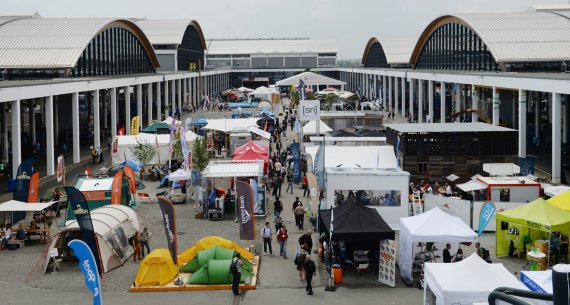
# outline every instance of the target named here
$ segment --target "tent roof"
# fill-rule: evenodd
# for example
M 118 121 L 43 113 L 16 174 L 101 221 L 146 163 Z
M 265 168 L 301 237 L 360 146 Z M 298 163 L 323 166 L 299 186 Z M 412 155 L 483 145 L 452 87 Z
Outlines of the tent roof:
M 312 72 L 305 72 L 299 74 L 280 81 L 276 82 L 276 86 L 289 86 L 293 85 L 295 86 L 299 86 L 299 80 L 303 80 L 306 86 L 319 85 L 335 85 L 339 86 L 347 83 L 336 79 L 328 77 Z
M 209 119 L 207 125 L 203 127 L 205 129 L 216 130 L 224 132 L 230 132 L 236 129 L 249 129 L 249 127 L 257 127 L 257 122 L 258 118 L 239 118 L 235 119 Z
M 175 121 L 175 125 L 177 126 L 181 124 L 183 122 L 173 119 L 175 118 L 173 118 L 169 116 L 170 117 L 168 117 L 163 121 L 161 122 L 168 124 L 169 126 L 171 125 L 173 120 Z
M 256 153 L 257 152 L 253 150 L 255 149 L 246 149 L 246 150 L 239 154 L 235 154 L 232 158 L 232 160 L 239 161 L 250 161 L 261 160 L 265 163 L 268 163 L 268 156 L 266 153 L 265 155 Z
M 99 178 L 94 178 L 80 177 L 75 187 L 82 192 L 87 191 L 87 192 L 92 191 L 109 191 L 112 189 L 112 185 L 114 178 L 112 177 L 97 179 Z
M 250 127 L 249 130 L 250 133 L 253 133 L 258 135 L 266 139 L 270 139 L 271 138 L 271 134 L 270 133 L 263 130 L 257 127 Z
M 317 132 L 317 128 L 316 121 L 309 121 L 303 128 L 303 134 L 306 135 L 314 135 L 318 134 Z M 322 134 L 328 133 L 333 131 L 332 129 L 321 120 L 319 120 L 319 133 Z
M 167 123 L 161 122 L 157 122 L 150 125 L 143 129 L 143 132 L 150 133 L 156 133 L 158 129 L 170 129 L 170 127 Z
M 102 235 L 111 230 L 118 225 L 126 221 L 130 221 L 134 230 L 142 231 L 142 224 L 137 214 L 132 208 L 121 205 L 107 205 L 90 211 L 91 216 L 95 232 Z M 66 223 L 66 229 L 75 229 L 79 228 L 78 225 L 77 220 L 71 220 Z
M 54 204 L 56 202 L 34 203 L 29 203 L 16 200 L 10 200 L 0 204 L 0 212 L 8 212 L 31 211 L 41 211 Z
M 415 242 L 432 242 L 436 241 L 447 242 L 471 242 L 477 240 L 477 234 L 466 224 L 458 217 L 452 216 L 446 213 L 437 207 L 424 213 L 415 216 L 403 218 L 400 219 L 400 228 L 406 227 L 412 235 Z
M 333 240 L 374 240 L 395 239 L 395 233 L 379 214 L 376 209 L 367 207 L 357 202 L 353 198 L 349 198 L 339 206 L 333 209 L 334 213 L 333 226 Z M 324 224 L 323 228 L 330 233 L 330 226 L 331 210 L 319 210 L 319 216 Z
M 443 294 L 445 299 L 449 296 L 454 299 L 461 294 L 478 292 L 485 295 L 476 297 L 484 297 L 485 301 L 489 293 L 498 287 L 509 287 L 527 290 L 517 279 L 516 277 L 501 264 L 490 264 L 486 262 L 475 253 L 459 262 L 450 264 L 440 263 L 425 263 L 425 269 L 426 281 L 428 284 L 433 283 L 437 287 L 430 287 L 438 289 Z M 466 282 L 466 275 L 468 279 Z
M 570 187 L 569 187 L 565 185 L 556 186 L 548 185 L 544 186 L 543 184 L 544 193 L 549 196 L 552 197 L 558 196 L 559 195 L 569 190 L 570 190 Z M 549 201 L 549 202 L 553 203 L 550 201 Z
M 168 177 L 169 177 L 169 181 L 173 181 L 188 180 L 191 178 L 191 171 L 186 171 L 185 169 L 181 168 L 174 172 L 170 173 Z
M 570 191 L 566 190 L 551 198 L 547 200 L 548 202 L 558 208 L 568 211 L 570 211 Z
M 462 184 L 459 184 L 456 186 L 465 192 L 470 192 L 472 191 L 486 189 L 487 187 L 488 186 L 476 180 L 472 180 Z
M 251 140 L 250 140 L 241 146 L 236 148 L 234 151 L 234 155 L 237 155 L 242 153 L 248 150 L 249 149 L 253 149 L 256 153 L 268 155 L 268 150 L 267 146 L 263 146 L 258 144 Z
M 542 225 L 542 229 L 547 231 L 551 230 L 556 231 L 561 226 L 570 224 L 570 211 L 563 210 L 549 203 L 545 199 L 539 198 L 534 201 L 516 208 L 497 213 L 497 219 L 501 218 L 509 221 L 510 222 L 515 222 L 527 224 L 528 223 L 538 224 Z
M 258 177 L 263 176 L 263 162 L 259 161 L 230 161 L 227 160 L 223 161 L 210 161 L 210 162 L 203 172 L 203 177 Z
M 325 150 L 325 167 L 336 167 L 343 164 L 356 164 L 363 168 L 397 169 L 398 165 L 395 155 L 393 147 L 389 145 L 381 146 L 348 146 L 326 145 Z M 312 160 L 316 160 L 316 156 L 319 148 L 319 146 L 307 146 L 305 149 L 306 153 L 311 154 Z

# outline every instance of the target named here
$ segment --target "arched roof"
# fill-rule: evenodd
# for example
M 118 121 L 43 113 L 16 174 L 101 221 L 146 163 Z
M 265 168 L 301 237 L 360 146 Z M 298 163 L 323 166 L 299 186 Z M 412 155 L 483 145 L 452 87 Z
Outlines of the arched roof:
M 21 69 L 50 69 L 73 68 L 84 50 L 97 34 L 111 27 L 121 27 L 127 29 L 139 40 L 146 51 L 155 68 L 159 66 L 158 60 L 150 42 L 138 26 L 129 20 L 108 18 L 26 18 L 24 19 L 15 19 L 0 25 L 0 68 Z
M 570 60 L 570 12 L 522 12 L 520 13 L 477 13 L 446 15 L 433 20 L 425 29 L 418 40 L 411 57 L 411 63 L 416 64 L 423 48 L 433 32 L 446 23 L 460 23 L 472 29 L 486 45 L 497 63 L 534 62 L 549 62 Z
M 410 57 L 414 48 L 416 44 L 417 40 L 416 38 L 406 37 L 387 37 L 381 38 L 377 37 L 373 37 L 368 40 L 362 59 L 362 64 L 365 64 L 368 57 L 371 49 L 375 43 L 379 43 L 384 52 L 388 64 L 392 65 L 397 64 L 410 64 Z
M 142 29 L 150 41 L 154 45 L 181 45 L 185 33 L 188 26 L 191 26 L 195 28 L 200 38 L 200 43 L 205 51 L 207 47 L 202 29 L 197 21 L 184 19 L 185 20 L 138 20 L 134 22 Z

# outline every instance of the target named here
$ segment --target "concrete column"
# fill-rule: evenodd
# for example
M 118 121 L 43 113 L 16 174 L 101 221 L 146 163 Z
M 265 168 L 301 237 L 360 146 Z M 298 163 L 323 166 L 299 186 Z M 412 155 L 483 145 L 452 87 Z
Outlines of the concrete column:
M 183 81 L 180 79 L 177 80 L 178 98 L 178 104 L 177 108 L 180 113 L 182 113 L 182 101 L 184 98 L 184 96 L 182 94 L 182 85 Z M 178 119 L 180 119 L 179 117 Z
M 428 83 L 428 113 L 429 119 L 428 119 L 430 123 L 434 123 L 434 104 L 433 106 L 434 98 L 434 84 L 432 80 L 429 80 Z
M 568 139 L 568 120 L 567 122 L 568 114 L 568 100 L 566 100 L 566 102 L 564 106 L 562 106 L 562 143 L 565 144 L 567 143 Z
M 147 99 L 147 122 L 149 127 L 152 123 L 153 119 L 152 112 L 153 114 L 152 108 L 153 110 L 153 92 L 152 83 L 148 83 L 147 86 L 147 95 L 146 93 Z
M 519 120 L 518 119 L 519 139 L 519 145 L 518 156 L 522 158 L 526 158 L 526 148 L 527 128 L 526 124 L 527 108 L 527 91 L 520 89 L 518 94 L 519 108 L 518 114 Z
M 407 78 L 403 77 L 401 79 L 401 97 L 402 95 L 401 114 L 402 118 L 404 118 L 406 114 L 406 89 L 405 91 L 406 83 L 406 79 Z
M 540 98 L 537 98 L 535 101 L 535 144 L 538 148 L 538 146 L 540 142 L 540 102 L 541 102 Z
M 131 129 L 130 131 L 131 123 L 131 109 L 130 105 L 131 105 L 130 101 L 131 95 L 131 91 L 130 86 L 126 86 L 124 91 L 125 103 L 125 120 L 126 124 L 125 125 L 125 134 L 127 135 L 131 135 Z
M 157 101 L 156 105 L 156 109 L 157 115 L 156 113 L 157 121 L 157 122 L 161 122 L 162 120 L 162 104 L 161 87 L 161 83 L 160 81 L 156 83 L 157 87 L 157 98 L 156 96 Z
M 474 85 L 471 85 L 471 94 L 472 104 L 471 109 L 474 110 L 478 110 L 479 96 L 478 88 Z M 478 122 L 479 115 L 475 112 L 472 112 L 471 114 L 472 118 L 472 122 L 474 123 Z
M 457 83 L 453 85 L 458 87 L 459 88 L 454 87 L 454 91 L 453 94 L 455 95 L 454 99 L 455 97 L 454 113 L 457 113 L 461 111 L 462 98 L 463 92 L 462 88 L 462 84 L 457 84 Z M 455 118 L 455 122 L 459 122 L 461 121 L 461 117 L 460 116 L 456 116 Z
M 100 92 L 99 90 L 95 90 L 93 91 L 94 97 L 93 102 L 94 124 L 94 145 L 95 149 L 99 148 L 101 146 L 100 139 L 101 139 L 100 132 L 100 103 L 99 105 L 100 99 Z
M 499 125 L 500 111 L 500 104 L 499 95 L 498 91 L 496 87 L 493 87 L 493 92 L 492 99 L 493 97 L 492 106 L 492 119 L 493 125 Z
M 409 100 L 409 111 L 408 111 L 411 115 L 411 121 L 413 121 L 414 115 L 414 109 L 413 105 L 414 97 L 414 80 L 412 79 L 410 79 L 408 85 L 409 83 L 409 96 L 408 94 Z
M 35 143 L 37 139 L 36 138 L 36 129 L 35 110 L 35 99 L 30 99 L 29 102 L 29 108 L 30 106 L 29 113 L 30 128 L 32 139 L 32 143 Z
M 394 110 L 395 114 L 399 114 L 399 93 L 400 89 L 399 82 L 399 77 L 395 77 L 394 79 L 394 83 L 395 97 Z
M 446 120 L 446 84 L 445 82 L 441 82 L 440 93 L 440 122 L 445 124 Z
M 55 167 L 54 144 L 54 133 L 53 96 L 49 95 L 51 96 L 46 97 L 45 100 L 46 130 L 46 144 L 45 146 L 47 158 L 46 157 L 47 165 L 47 175 L 55 175 Z
M 111 99 L 111 136 L 114 137 L 117 135 L 117 92 L 116 88 L 112 88 L 110 89 Z
M 54 131 L 55 135 L 57 135 L 59 134 L 59 104 L 57 100 L 58 99 L 54 99 Z M 59 147 L 59 137 L 57 136 L 55 138 L 55 145 L 58 145 Z
M 388 100 L 387 107 L 390 112 L 392 109 L 393 98 L 392 94 L 393 88 L 393 78 L 389 76 L 387 77 L 388 81 L 388 93 L 387 91 L 388 96 Z
M 107 129 L 108 127 L 108 110 L 107 95 L 107 90 L 104 91 L 103 106 L 103 128 Z
M 165 81 L 164 84 L 164 102 L 165 108 L 169 108 L 169 110 L 171 106 L 169 94 L 169 81 Z M 165 109 L 165 118 L 169 116 L 169 111 Z
M 143 123 L 142 117 L 143 113 L 142 96 L 142 85 L 140 84 L 136 86 L 136 90 L 137 108 L 137 114 L 139 122 L 139 130 L 142 129 Z
M 189 79 L 185 78 L 183 80 L 182 78 L 183 90 L 183 96 L 182 105 L 187 107 L 188 103 L 188 80 Z
M 80 139 L 79 132 L 80 134 L 79 125 L 79 93 L 75 91 L 72 95 L 72 135 L 73 143 L 72 147 L 73 155 L 73 163 L 80 163 Z
M 7 108 L 8 104 L 9 103 L 0 103 L 0 108 L 2 112 L 2 119 L 3 139 L 4 142 L 2 156 L 5 160 L 9 160 L 9 154 L 10 156 L 9 149 L 8 128 Z M 10 169 L 5 169 L 6 173 Z
M 177 81 L 173 80 L 171 82 L 170 80 L 171 91 L 170 89 L 171 97 L 171 102 L 170 104 L 172 116 L 174 117 L 176 109 L 176 90 L 175 86 L 176 86 L 175 82 Z
M 21 149 L 21 132 L 22 128 L 21 123 L 21 100 L 16 100 L 11 102 L 11 110 L 12 116 L 11 120 L 12 138 L 12 178 L 16 178 L 18 168 L 22 160 Z
M 560 183 L 561 173 L 561 94 L 553 92 L 552 95 L 552 144 L 552 177 L 551 181 L 554 183 Z
M 418 79 L 418 123 L 422 123 L 424 122 L 423 113 L 423 107 L 424 105 L 423 100 L 424 102 L 423 95 L 423 81 L 422 79 Z

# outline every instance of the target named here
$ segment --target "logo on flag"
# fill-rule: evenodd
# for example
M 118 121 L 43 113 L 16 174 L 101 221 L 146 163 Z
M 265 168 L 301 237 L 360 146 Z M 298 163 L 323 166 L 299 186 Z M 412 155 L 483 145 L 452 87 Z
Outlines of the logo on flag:
M 495 205 L 491 202 L 489 201 L 484 204 L 481 209 L 479 223 L 478 231 L 478 235 L 479 237 L 483 233 L 484 229 L 488 224 L 493 216 L 496 210 L 496 209 Z
M 57 181 L 58 183 L 62 181 L 63 180 L 63 176 L 64 160 L 63 155 L 60 155 L 58 158 L 58 163 L 56 177 L 57 175 Z
M 89 247 L 84 241 L 75 239 L 69 242 L 68 245 L 73 251 L 74 255 L 78 258 L 79 262 L 79 266 L 85 278 L 85 283 L 87 287 L 93 295 L 93 305 L 102 305 L 101 294 L 101 289 L 98 274 L 99 273 L 95 258 L 93 253 Z

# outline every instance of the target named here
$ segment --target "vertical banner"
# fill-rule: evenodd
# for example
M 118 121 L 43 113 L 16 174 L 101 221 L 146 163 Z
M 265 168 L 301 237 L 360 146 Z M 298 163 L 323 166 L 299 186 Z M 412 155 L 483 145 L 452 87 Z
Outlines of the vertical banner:
M 305 100 L 305 85 L 304 81 L 300 79 L 299 82 L 299 100 Z
M 253 194 L 254 194 L 253 198 L 254 202 L 254 212 L 255 216 L 264 216 L 266 215 L 265 206 L 264 206 L 262 198 L 260 198 L 258 190 L 258 184 L 256 180 L 254 179 L 249 179 L 251 185 L 253 189 Z
M 136 183 L 135 176 L 134 172 L 131 167 L 127 166 L 124 166 L 124 168 L 125 176 L 127 177 L 127 181 L 129 186 L 129 190 L 131 194 L 136 194 Z
M 209 150 L 209 151 L 214 149 L 214 143 L 213 136 L 213 132 L 208 132 L 207 137 L 208 135 L 207 150 Z
M 293 161 L 293 174 L 295 183 L 299 183 L 300 182 L 302 178 L 301 173 L 301 169 L 300 148 L 300 144 L 298 143 L 294 143 L 290 144 L 290 151 Z
M 157 156 L 158 163 L 159 167 L 163 164 L 161 164 L 160 154 L 158 138 L 158 134 L 155 134 L 155 144 Z
M 254 203 L 254 191 L 251 185 L 245 182 L 241 181 L 236 181 L 236 187 L 237 197 L 236 203 L 238 207 L 238 211 L 240 223 L 240 240 L 255 240 Z
M 169 251 L 175 265 L 178 265 L 177 242 L 176 231 L 176 212 L 172 201 L 159 195 L 158 200 L 163 220 Z
M 317 180 L 317 178 L 313 173 L 307 172 L 307 176 L 309 191 L 310 205 L 310 209 L 312 213 L 312 215 L 316 215 L 318 213 L 319 191 L 319 184 Z
M 58 156 L 57 164 L 57 171 L 56 175 L 57 177 L 57 181 L 58 183 L 62 181 L 63 179 L 63 174 L 64 160 L 63 155 L 59 155 L 61 156 Z
M 492 202 L 488 201 L 481 208 L 480 217 L 479 217 L 478 238 L 483 233 L 484 229 L 488 224 L 493 216 L 496 210 L 495 206 Z
M 396 278 L 395 274 L 396 270 L 395 265 L 397 246 L 396 241 L 392 240 L 381 240 L 380 243 L 379 273 L 379 277 L 378 281 L 392 287 L 396 286 L 395 278 Z
M 31 176 L 33 172 L 33 168 L 34 158 L 28 158 L 19 165 L 16 177 L 16 184 L 13 195 L 13 199 L 24 202 L 28 202 L 28 195 Z M 26 217 L 26 212 L 12 212 L 12 224 L 16 223 Z
M 111 155 L 111 161 L 112 159 L 113 161 L 114 157 L 119 157 L 118 148 L 118 137 L 115 137 L 115 138 L 112 144 Z
M 39 178 L 39 172 L 36 172 L 32 174 L 30 181 L 28 197 L 28 203 L 35 203 L 39 202 L 38 194 L 39 188 L 38 190 Z
M 325 174 L 325 141 L 322 141 L 320 144 L 315 157 L 314 168 L 314 175 L 316 176 L 320 190 L 324 190 L 325 188 L 324 178 Z
M 176 127 L 176 120 L 174 119 L 173 118 L 170 127 L 170 131 L 169 148 L 169 153 L 171 156 L 173 149 L 174 138 L 174 134 Z
M 182 156 L 186 156 L 188 155 L 188 151 L 187 146 L 185 132 L 186 132 L 184 126 L 181 126 L 180 129 L 180 139 L 182 152 Z M 184 158 L 184 162 L 185 170 L 188 171 L 189 169 L 189 165 L 187 159 L 188 158 Z
M 79 262 L 79 266 L 85 278 L 85 283 L 87 287 L 90 291 L 93 296 L 93 305 L 102 305 L 101 288 L 99 278 L 97 275 L 99 272 L 94 254 L 89 247 L 84 241 L 75 239 L 68 243 L 68 246 L 73 249 L 74 255 L 78 258 Z
M 100 255 L 97 239 L 92 222 L 89 209 L 88 204 L 82 192 L 73 187 L 64 187 L 68 200 L 68 208 L 72 210 L 74 214 L 81 232 L 81 239 L 88 245 L 94 256 L 95 261 L 97 265 L 97 269 L 100 275 L 102 275 L 103 271 L 101 264 Z
M 139 133 L 139 118 L 138 116 L 134 116 L 131 121 L 131 135 L 138 135 Z
M 118 171 L 114 176 L 112 183 L 112 185 L 111 204 L 121 204 L 122 190 L 122 181 L 123 173 L 122 171 Z

